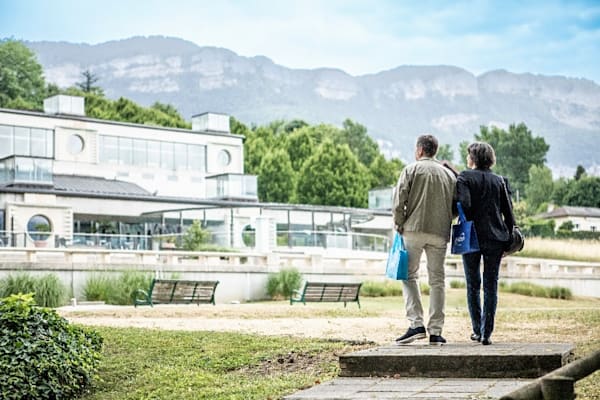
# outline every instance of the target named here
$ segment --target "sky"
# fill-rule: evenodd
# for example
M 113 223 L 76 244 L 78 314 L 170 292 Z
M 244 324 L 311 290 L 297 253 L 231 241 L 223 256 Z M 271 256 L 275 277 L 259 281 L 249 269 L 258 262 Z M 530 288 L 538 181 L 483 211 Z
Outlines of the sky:
M 227 48 L 242 56 L 266 56 L 278 64 L 291 68 L 314 68 L 327 67 L 340 69 L 352 75 L 372 74 L 404 65 L 453 65 L 478 75 L 491 70 L 503 69 L 513 72 L 586 78 L 600 84 L 600 1 L 506 0 L 493 1 L 315 0 L 101 0 L 0 0 L 0 37 L 31 41 L 60 41 L 94 44 L 137 36 L 159 35 L 186 39 L 200 46 L 213 46 Z

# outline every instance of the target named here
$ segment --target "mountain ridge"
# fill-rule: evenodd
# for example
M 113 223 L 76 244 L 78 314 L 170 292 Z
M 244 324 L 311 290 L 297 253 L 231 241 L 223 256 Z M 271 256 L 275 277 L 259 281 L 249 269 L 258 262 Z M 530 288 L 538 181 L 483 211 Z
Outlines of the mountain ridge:
M 588 79 L 493 70 L 476 75 L 460 67 L 448 65 L 432 66 L 405 65 L 374 73 L 354 76 L 338 68 L 294 69 L 277 64 L 266 56 L 241 56 L 230 50 L 217 47 L 203 47 L 182 39 L 158 36 L 144 37 L 140 36 L 93 45 L 62 42 L 25 42 L 36 53 L 48 80 L 62 87 L 81 81 L 81 72 L 88 69 L 100 78 L 99 83 L 109 98 L 126 97 L 146 106 L 156 101 L 174 105 L 185 118 L 209 110 L 227 113 L 248 124 L 262 124 L 278 119 L 304 119 L 311 123 L 331 123 L 339 126 L 346 117 L 367 126 L 370 135 L 381 143 L 383 152 L 411 161 L 415 137 L 424 132 L 436 134 L 442 143 L 450 144 L 456 152 L 459 141 L 472 140 L 481 125 L 495 124 L 504 129 L 511 123 L 524 122 L 535 136 L 542 136 L 550 146 L 548 164 L 556 174 L 570 174 L 579 163 L 587 168 L 597 169 L 598 140 L 600 136 L 600 86 Z

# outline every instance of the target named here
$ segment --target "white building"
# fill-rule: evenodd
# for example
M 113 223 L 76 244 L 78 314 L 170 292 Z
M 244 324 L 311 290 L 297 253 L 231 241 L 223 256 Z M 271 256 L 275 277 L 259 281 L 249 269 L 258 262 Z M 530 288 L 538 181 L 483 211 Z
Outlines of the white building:
M 24 247 L 31 246 L 64 246 L 77 245 L 128 248 L 150 248 L 150 238 L 160 235 L 181 233 L 196 219 L 213 232 L 216 243 L 232 247 L 254 246 L 255 240 L 248 240 L 258 226 L 272 232 L 265 235 L 269 246 L 286 245 L 324 246 L 333 245 L 354 246 L 360 241 L 362 245 L 384 249 L 388 244 L 368 235 L 359 239 L 351 234 L 352 226 L 371 220 L 379 213 L 380 218 L 390 215 L 388 211 L 258 203 L 256 176 L 244 174 L 243 136 L 232 134 L 229 129 L 229 115 L 206 113 L 192 117 L 192 130 L 160 127 L 87 118 L 84 114 L 84 98 L 59 95 L 45 100 L 43 112 L 0 109 L 0 245 Z
M 564 223 L 569 221 L 572 222 L 575 231 L 590 231 L 594 232 L 600 230 L 600 208 L 588 207 L 563 206 L 554 208 L 545 213 L 538 215 L 539 218 L 554 220 L 556 231 Z

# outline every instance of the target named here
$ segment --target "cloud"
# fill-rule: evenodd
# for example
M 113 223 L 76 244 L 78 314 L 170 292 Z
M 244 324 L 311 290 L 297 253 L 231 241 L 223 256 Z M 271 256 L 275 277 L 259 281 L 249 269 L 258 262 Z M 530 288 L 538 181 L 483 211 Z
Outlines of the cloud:
M 53 0 L 51 8 L 45 0 L 23 0 L 18 2 L 4 2 L 0 18 L 0 37 L 12 36 L 29 40 L 60 40 L 95 43 L 141 35 L 160 35 L 180 37 L 203 46 L 225 47 L 245 56 L 264 55 L 285 66 L 295 68 L 329 67 L 342 69 L 354 75 L 372 73 L 402 65 L 456 65 L 477 74 L 500 68 L 512 71 L 585 77 L 600 81 L 600 34 L 600 6 L 594 1 L 537 0 L 528 2 L 509 0 L 501 2 L 459 0 L 454 2 L 402 2 L 394 0 L 375 0 L 371 2 L 356 0 L 257 0 L 253 1 L 129 0 L 124 8 L 122 1 L 112 0 L 75 2 L 64 0 Z M 95 17 L 93 25 L 85 22 L 91 16 Z

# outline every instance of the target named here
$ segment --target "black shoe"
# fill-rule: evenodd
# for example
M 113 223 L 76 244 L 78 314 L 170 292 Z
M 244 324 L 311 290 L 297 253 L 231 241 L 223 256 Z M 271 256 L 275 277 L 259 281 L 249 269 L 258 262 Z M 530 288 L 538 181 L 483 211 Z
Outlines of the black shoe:
M 491 345 L 492 343 L 491 339 L 489 338 L 483 338 L 481 341 L 482 345 Z
M 424 327 L 419 327 L 415 328 L 409 328 L 405 334 L 395 340 L 396 344 L 405 344 L 410 343 L 418 339 L 424 339 L 426 336 L 426 332 Z
M 481 341 L 481 335 L 479 335 L 474 333 L 472 334 L 471 334 L 470 338 L 472 341 L 479 342 Z
M 432 345 L 441 345 L 446 344 L 447 340 L 440 335 L 430 335 L 429 338 L 429 344 Z

